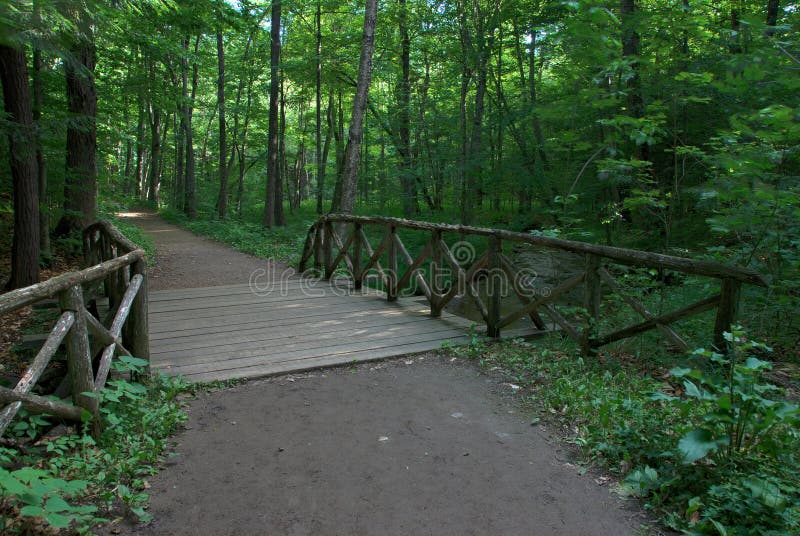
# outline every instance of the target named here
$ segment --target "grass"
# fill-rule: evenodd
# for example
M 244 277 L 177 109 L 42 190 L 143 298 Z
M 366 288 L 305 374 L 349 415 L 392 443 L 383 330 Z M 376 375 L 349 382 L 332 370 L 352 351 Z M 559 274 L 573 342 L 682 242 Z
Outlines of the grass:
M 709 451 L 695 461 L 687 464 L 686 439 L 697 426 L 714 426 L 716 430 L 725 430 L 720 410 L 707 387 L 701 388 L 706 397 L 701 403 L 684 395 L 688 385 L 669 372 L 648 373 L 607 353 L 588 359 L 581 358 L 573 344 L 554 335 L 544 343 L 534 345 L 521 341 L 488 344 L 476 338 L 470 346 L 451 350 L 469 356 L 486 369 L 501 373 L 511 382 L 522 387 L 519 392 L 537 413 L 532 422 L 547 421 L 568 441 L 581 449 L 586 464 L 601 466 L 618 480 L 617 492 L 638 498 L 670 528 L 692 534 L 788 534 L 800 531 L 800 489 L 796 477 L 800 468 L 800 459 L 796 447 L 799 438 L 797 408 L 786 420 L 767 428 L 769 436 L 756 442 L 753 450 L 726 458 Z M 678 360 L 699 370 L 711 366 L 709 361 L 696 355 Z M 773 391 L 759 375 L 751 385 L 755 390 L 744 396 Z M 778 403 L 767 400 L 761 411 L 767 413 Z M 782 393 L 775 391 L 773 398 L 779 401 Z
M 163 209 L 158 213 L 168 221 L 196 233 L 216 240 L 245 253 L 264 258 L 274 258 L 292 264 L 296 264 L 300 256 L 307 231 L 317 217 L 310 209 L 297 214 L 288 220 L 287 226 L 265 229 L 259 222 L 233 219 L 222 221 L 212 218 L 207 214 L 201 214 L 196 220 L 191 220 L 181 213 L 171 209 Z

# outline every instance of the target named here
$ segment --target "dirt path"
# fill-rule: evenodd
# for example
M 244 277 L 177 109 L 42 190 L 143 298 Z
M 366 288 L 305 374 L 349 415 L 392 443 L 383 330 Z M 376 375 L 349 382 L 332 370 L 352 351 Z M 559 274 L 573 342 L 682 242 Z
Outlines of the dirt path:
M 509 387 L 457 359 L 423 355 L 387 362 L 249 382 L 226 390 L 200 396 L 189 408 L 190 423 L 175 439 L 175 456 L 168 459 L 166 468 L 150 482 L 152 524 L 133 527 L 111 527 L 130 534 L 287 535 L 552 535 L 634 534 L 645 518 L 635 506 L 620 500 L 588 474 L 580 476 L 563 448 L 517 408 Z M 233 283 L 264 263 L 167 225 L 151 215 L 139 220 L 155 239 L 159 252 L 154 288 Z M 181 261 L 174 257 L 198 259 L 194 269 L 188 264 L 179 275 L 170 271 Z
M 205 287 L 248 282 L 251 274 L 258 269 L 265 269 L 269 263 L 276 267 L 278 273 L 287 266 L 271 260 L 266 260 L 236 251 L 218 242 L 194 234 L 189 231 L 168 223 L 152 212 L 141 211 L 124 213 L 118 215 L 141 227 L 153 240 L 156 247 L 156 264 L 148 269 L 148 289 L 153 290 Z

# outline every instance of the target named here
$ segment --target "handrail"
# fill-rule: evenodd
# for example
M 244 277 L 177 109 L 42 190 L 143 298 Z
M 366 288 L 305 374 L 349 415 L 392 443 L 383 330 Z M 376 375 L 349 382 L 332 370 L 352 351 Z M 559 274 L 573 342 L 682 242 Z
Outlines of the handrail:
M 141 249 L 136 249 L 124 255 L 79 271 L 68 272 L 52 278 L 44 282 L 0 294 L 0 316 L 20 308 L 54 296 L 74 286 L 94 282 L 104 278 L 123 267 L 131 265 L 145 258 L 145 252 Z
M 761 274 L 751 269 L 675 256 L 488 228 L 424 222 L 390 217 L 329 214 L 319 218 L 308 231 L 298 269 L 303 274 L 312 258 L 315 271 L 329 279 L 343 263 L 353 279 L 355 288 L 360 289 L 369 271 L 374 270 L 385 288 L 387 301 L 397 300 L 400 290 L 413 281 L 429 302 L 432 316 L 439 316 L 446 305 L 457 295 L 468 295 L 475 303 L 485 322 L 487 335 L 498 338 L 500 330 L 527 315 L 540 331 L 548 328 L 539 313 L 544 313 L 569 336 L 578 342 L 585 353 L 591 353 L 600 346 L 656 328 L 677 348 L 688 351 L 689 346 L 669 324 L 716 307 L 713 342 L 721 350 L 725 345 L 724 333 L 730 330 L 736 316 L 741 284 L 768 287 L 768 280 Z M 626 292 L 603 265 L 603 259 L 615 263 L 671 270 L 720 280 L 720 292 L 674 311 L 657 315 L 648 310 L 639 297 Z M 585 255 L 585 269 L 540 296 L 513 259 L 503 253 L 503 241 L 531 245 Z M 598 332 L 603 286 L 621 298 L 643 320 L 637 324 L 603 335 Z M 583 309 L 588 313 L 588 321 L 581 330 L 558 311 L 555 301 L 580 286 L 584 287 Z M 443 237 L 445 233 L 489 238 L 486 253 L 465 260 L 458 258 Z M 422 231 L 431 234 L 421 252 L 414 256 L 409 253 L 398 233 L 399 229 Z M 519 299 L 522 307 L 501 315 L 501 289 L 510 287 Z M 374 249 L 364 229 L 367 225 L 384 228 L 384 239 Z M 487 302 L 481 297 L 475 282 L 481 274 L 487 282 Z M 444 272 L 449 270 L 453 280 L 450 289 L 441 283 Z M 399 258 L 406 264 L 405 272 L 399 272 Z M 423 266 L 427 261 L 430 265 L 427 277 Z
M 0 410 L 0 436 L 4 432 L 22 406 L 31 412 L 48 413 L 69 420 L 79 420 L 87 410 L 93 419 L 92 433 L 100 432 L 98 398 L 84 394 L 100 392 L 105 386 L 114 355 L 120 354 L 149 360 L 149 340 L 147 320 L 147 301 L 145 252 L 107 221 L 101 220 L 87 227 L 83 233 L 85 263 L 90 265 L 82 270 L 65 273 L 43 282 L 0 295 L 0 316 L 48 298 L 58 298 L 61 315 L 31 365 L 13 389 L 0 386 L 0 402 L 6 406 Z M 30 392 L 63 342 L 66 347 L 68 376 L 71 380 L 72 404 L 43 397 Z M 109 304 L 109 312 L 105 322 L 93 316 L 87 305 L 100 287 L 104 288 Z M 102 350 L 95 373 L 90 336 Z
M 407 229 L 444 232 L 464 235 L 491 236 L 504 240 L 529 244 L 581 254 L 590 254 L 611 259 L 624 264 L 632 264 L 676 270 L 681 272 L 718 278 L 729 278 L 744 283 L 764 287 L 768 286 L 768 282 L 760 273 L 751 269 L 731 266 L 720 263 L 696 260 L 688 258 L 618 247 L 599 245 L 589 243 L 504 230 L 460 225 L 424 222 L 390 217 L 359 216 L 343 214 L 330 214 L 320 217 L 315 226 L 326 222 L 388 225 Z

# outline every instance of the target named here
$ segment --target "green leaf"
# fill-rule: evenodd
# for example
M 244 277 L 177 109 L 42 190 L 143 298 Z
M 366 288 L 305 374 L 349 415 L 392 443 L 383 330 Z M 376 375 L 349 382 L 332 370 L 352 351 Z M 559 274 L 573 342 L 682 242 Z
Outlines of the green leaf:
M 721 446 L 728 443 L 727 438 L 719 439 L 714 439 L 712 432 L 706 429 L 701 428 L 692 431 L 687 434 L 680 440 L 678 445 L 679 449 L 683 455 L 685 463 L 692 463 L 715 451 Z
M 43 508 L 40 506 L 29 505 L 23 507 L 20 511 L 20 515 L 24 516 L 28 516 L 37 517 L 42 516 L 44 512 Z
M 58 496 L 53 496 L 48 499 L 45 505 L 44 511 L 52 513 L 68 511 L 72 508 L 65 500 Z
M 48 523 L 54 527 L 59 528 L 67 528 L 71 522 L 71 518 L 57 513 L 48 513 L 45 517 Z
M 703 399 L 703 395 L 696 385 L 692 382 L 688 380 L 684 380 L 683 385 L 687 396 L 699 399 Z
M 746 370 L 767 370 L 771 369 L 771 363 L 767 361 L 760 360 L 754 357 L 748 357 L 743 365 Z

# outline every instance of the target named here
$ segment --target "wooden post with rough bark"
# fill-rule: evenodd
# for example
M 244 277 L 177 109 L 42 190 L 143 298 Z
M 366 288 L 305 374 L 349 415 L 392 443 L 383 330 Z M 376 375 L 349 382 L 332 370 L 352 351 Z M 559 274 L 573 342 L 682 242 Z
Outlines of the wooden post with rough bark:
M 94 383 L 91 352 L 88 334 L 86 316 L 87 312 L 84 306 L 82 290 L 80 285 L 75 285 L 62 292 L 59 297 L 60 305 L 63 312 L 68 311 L 72 312 L 74 316 L 74 324 L 65 337 L 68 372 L 72 387 L 72 398 L 74 404 L 88 411 L 92 416 L 95 423 L 93 434 L 99 433 L 98 408 L 98 399 L 84 394 L 85 393 L 94 393 Z
M 488 294 L 487 321 L 487 336 L 495 338 L 500 338 L 500 330 L 501 304 L 503 287 L 502 280 L 503 275 L 500 257 L 502 253 L 502 240 L 495 236 L 490 236 L 488 247 L 488 286 L 487 290 Z M 468 280 L 465 284 L 471 284 Z
M 585 292 L 584 299 L 584 305 L 587 311 L 588 317 L 588 324 L 583 333 L 582 350 L 585 356 L 591 354 L 594 350 L 594 344 L 598 331 L 598 324 L 600 316 L 601 294 L 601 280 L 599 271 L 601 266 L 601 257 L 596 255 L 588 254 L 586 258 Z
M 139 290 L 132 304 L 126 324 L 123 338 L 125 345 L 134 357 L 150 361 L 149 336 L 147 290 L 146 263 L 144 259 L 140 259 L 131 266 L 131 277 L 141 275 L 143 279 Z M 149 363 L 144 373 L 149 374 Z
M 324 268 L 325 272 L 324 275 L 325 279 L 330 279 L 332 276 L 335 268 L 332 264 L 334 259 L 333 250 L 333 231 L 334 231 L 332 223 L 326 221 L 324 224 L 324 237 L 323 241 L 324 257 Z
M 396 237 L 397 227 L 391 224 L 387 229 L 388 234 L 387 241 L 387 261 L 388 265 L 386 273 L 387 300 L 392 302 L 397 300 L 399 291 L 398 286 L 398 261 Z
M 442 310 L 441 302 L 443 297 L 442 280 L 442 265 L 443 259 L 441 249 L 439 245 L 443 234 L 438 230 L 431 231 L 431 241 L 430 284 L 431 290 L 430 311 L 431 317 L 440 317 Z
M 731 326 L 735 322 L 738 310 L 741 282 L 728 278 L 724 278 L 721 283 L 721 289 L 720 298 L 715 321 L 713 343 L 716 348 L 720 351 L 727 351 L 727 342 L 724 336 L 724 332 L 731 332 Z
M 362 226 L 358 223 L 354 223 L 353 226 L 353 256 L 352 256 L 354 288 L 359 291 L 362 287 L 363 282 L 362 259 L 362 251 L 361 232 Z

